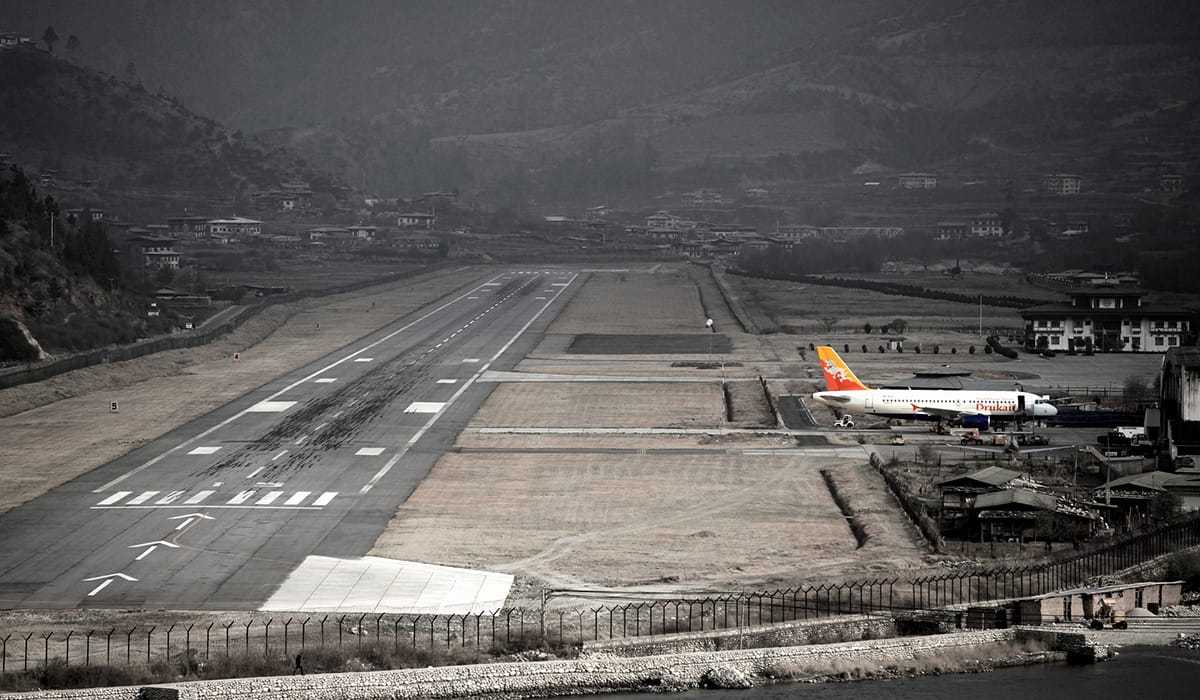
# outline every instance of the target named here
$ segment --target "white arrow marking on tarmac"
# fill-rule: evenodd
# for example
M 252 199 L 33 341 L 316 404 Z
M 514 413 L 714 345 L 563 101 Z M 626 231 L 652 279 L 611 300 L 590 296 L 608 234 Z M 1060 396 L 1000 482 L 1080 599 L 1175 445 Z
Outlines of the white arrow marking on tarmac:
M 165 541 L 160 540 L 160 541 L 144 543 L 128 546 L 131 548 L 147 547 L 147 549 L 138 556 L 135 560 L 140 561 L 151 553 L 160 545 L 172 548 L 178 548 L 178 545 Z
M 88 578 L 83 580 L 86 582 L 102 580 L 102 583 L 88 593 L 89 597 L 97 594 L 109 585 L 114 578 L 122 578 L 131 582 L 135 582 L 139 580 L 123 573 L 115 573 L 107 575 Z
M 174 516 L 167 519 L 176 520 L 185 520 L 174 529 L 179 530 L 183 529 L 192 523 L 195 519 L 214 519 L 213 517 L 202 513 L 195 513 L 186 515 Z

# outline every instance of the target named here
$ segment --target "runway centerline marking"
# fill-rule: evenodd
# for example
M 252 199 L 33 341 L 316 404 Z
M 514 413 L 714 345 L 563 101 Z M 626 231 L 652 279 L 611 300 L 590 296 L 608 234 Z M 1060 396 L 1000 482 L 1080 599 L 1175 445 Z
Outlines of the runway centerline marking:
M 545 302 L 539 310 L 506 342 L 494 353 L 492 357 L 479 368 L 477 372 L 464 382 L 460 387 L 400 449 L 360 490 L 360 494 L 367 494 L 392 469 L 407 452 L 433 425 L 445 411 L 447 407 L 473 386 L 482 375 L 490 369 L 492 363 L 511 347 L 566 289 L 566 284 L 554 294 L 554 298 Z M 479 359 L 463 359 L 464 363 L 478 363 Z M 578 275 L 574 275 L 569 279 L 573 282 Z

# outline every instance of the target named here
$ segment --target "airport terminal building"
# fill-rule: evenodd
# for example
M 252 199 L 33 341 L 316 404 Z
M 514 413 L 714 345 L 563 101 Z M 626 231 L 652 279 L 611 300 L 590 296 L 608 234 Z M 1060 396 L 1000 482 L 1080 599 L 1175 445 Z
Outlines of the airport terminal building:
M 1069 292 L 1070 302 L 1039 305 L 1021 310 L 1027 346 L 1056 351 L 1095 352 L 1162 352 L 1184 345 L 1191 333 L 1192 314 L 1185 310 L 1154 307 L 1144 302 L 1145 291 L 1116 286 L 1074 290 Z

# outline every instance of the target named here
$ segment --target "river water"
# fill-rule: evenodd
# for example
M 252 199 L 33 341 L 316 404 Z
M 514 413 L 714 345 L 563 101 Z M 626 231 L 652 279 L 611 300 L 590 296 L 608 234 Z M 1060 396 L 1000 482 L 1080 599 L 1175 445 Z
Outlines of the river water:
M 813 684 L 780 684 L 744 690 L 704 690 L 661 696 L 682 700 L 779 700 L 786 698 L 809 698 L 820 700 L 1035 700 L 1043 698 L 1058 700 L 1138 700 L 1142 698 L 1165 700 L 1200 697 L 1200 651 L 1160 647 L 1128 647 L 1118 651 L 1117 659 L 1084 667 L 1055 664 L 1009 668 L 987 673 L 961 674 L 887 680 Z M 620 694 L 603 696 L 620 700 L 645 700 L 648 694 Z

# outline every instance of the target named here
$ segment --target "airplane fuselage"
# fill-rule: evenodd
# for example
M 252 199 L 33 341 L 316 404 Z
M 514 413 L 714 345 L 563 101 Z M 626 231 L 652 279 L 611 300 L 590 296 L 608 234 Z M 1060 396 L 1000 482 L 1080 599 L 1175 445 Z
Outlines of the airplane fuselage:
M 936 420 L 947 419 L 956 414 L 960 416 L 981 415 L 1002 419 L 1025 417 L 1039 418 L 1053 416 L 1058 412 L 1044 397 L 1028 392 L 1008 391 L 931 390 L 880 389 L 819 391 L 813 394 L 814 399 L 845 412 L 890 418 Z

